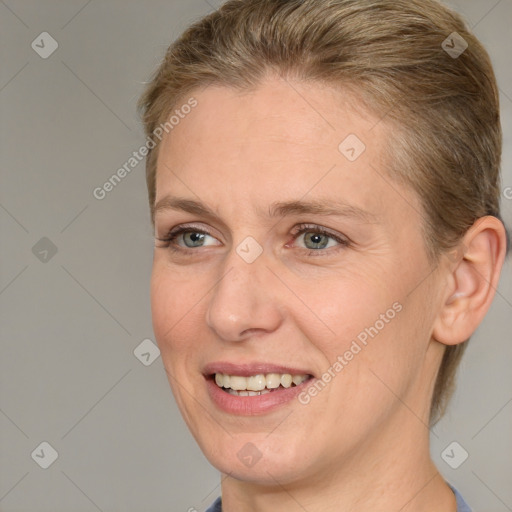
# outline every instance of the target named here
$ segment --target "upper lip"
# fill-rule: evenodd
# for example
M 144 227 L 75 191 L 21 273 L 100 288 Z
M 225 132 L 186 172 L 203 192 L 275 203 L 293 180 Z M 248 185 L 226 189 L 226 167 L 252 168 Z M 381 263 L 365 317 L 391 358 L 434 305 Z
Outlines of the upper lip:
M 310 371 L 302 368 L 290 367 L 263 362 L 245 363 L 219 362 L 213 362 L 205 366 L 203 372 L 207 376 L 217 373 L 219 373 L 236 376 L 243 376 L 247 377 L 255 375 L 272 373 L 298 375 L 313 375 Z

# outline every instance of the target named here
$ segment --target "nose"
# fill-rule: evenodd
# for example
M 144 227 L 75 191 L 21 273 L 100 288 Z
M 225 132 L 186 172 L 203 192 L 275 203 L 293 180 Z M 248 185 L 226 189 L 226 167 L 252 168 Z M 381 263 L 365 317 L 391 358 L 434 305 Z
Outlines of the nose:
M 206 314 L 206 322 L 221 340 L 233 342 L 241 341 L 258 334 L 269 333 L 277 330 L 282 322 L 283 309 L 279 307 L 279 299 L 277 295 L 278 286 L 274 275 L 267 265 L 263 253 L 255 262 L 247 263 L 234 251 L 226 260 L 223 275 L 212 291 Z

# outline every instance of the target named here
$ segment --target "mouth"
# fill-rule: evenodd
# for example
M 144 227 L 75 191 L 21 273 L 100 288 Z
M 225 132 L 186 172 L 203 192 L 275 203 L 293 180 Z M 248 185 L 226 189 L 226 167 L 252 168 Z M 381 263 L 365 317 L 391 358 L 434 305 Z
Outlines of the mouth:
M 233 396 L 248 397 L 260 396 L 266 394 L 280 391 L 298 386 L 310 379 L 313 375 L 305 374 L 275 373 L 259 374 L 247 376 L 235 375 L 231 375 L 223 373 L 216 373 L 209 376 L 217 386 L 225 392 Z
M 213 404 L 223 412 L 235 415 L 251 416 L 269 413 L 277 409 L 293 403 L 295 398 L 308 386 L 315 380 L 315 376 L 302 369 L 285 367 L 272 364 L 246 364 L 214 363 L 206 367 L 203 374 L 206 381 L 209 396 Z

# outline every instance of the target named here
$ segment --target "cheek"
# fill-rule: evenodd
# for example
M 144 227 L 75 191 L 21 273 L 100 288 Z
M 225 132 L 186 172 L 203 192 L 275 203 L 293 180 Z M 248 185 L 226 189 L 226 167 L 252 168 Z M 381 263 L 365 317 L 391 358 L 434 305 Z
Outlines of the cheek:
M 186 422 L 190 425 L 190 414 L 188 401 L 189 395 L 183 389 L 193 389 L 190 379 L 193 374 L 190 370 L 197 344 L 190 341 L 196 339 L 201 339 L 197 330 L 201 324 L 197 320 L 197 316 L 201 307 L 201 295 L 197 291 L 198 287 L 196 281 L 180 279 L 179 272 L 171 271 L 166 264 L 162 262 L 153 266 L 150 289 L 153 330 L 161 353 L 163 363 L 173 394 Z
M 369 329 L 379 322 L 378 327 L 381 327 L 380 315 L 384 314 L 386 319 L 394 317 L 396 312 L 393 308 L 393 304 L 397 299 L 391 287 L 383 282 L 381 278 L 351 269 L 338 274 L 334 277 L 317 280 L 315 286 L 311 286 L 311 281 L 297 281 L 294 287 L 301 302 L 293 301 L 297 304 L 295 317 L 305 332 L 311 334 L 311 339 L 325 354 L 329 354 L 330 363 L 334 362 L 337 356 L 349 348 L 351 342 L 361 334 L 360 338 L 364 340 L 365 329 Z
M 169 350 L 178 351 L 190 344 L 190 338 L 193 334 L 194 329 L 198 328 L 200 324 L 197 320 L 197 315 L 205 298 L 205 293 L 198 280 L 180 277 L 179 272 L 171 271 L 163 262 L 154 265 L 152 274 L 150 292 L 153 329 L 161 351 L 165 352 Z
M 171 329 L 176 317 L 175 300 L 175 296 L 172 292 L 172 284 L 166 274 L 154 266 L 152 271 L 150 292 L 151 300 L 151 308 L 153 327 L 154 332 L 158 342 L 162 344 L 167 332 Z
M 421 361 L 419 337 L 421 329 L 416 325 L 417 305 L 402 295 L 400 282 L 390 280 L 390 272 L 365 273 L 352 271 L 338 276 L 336 280 L 317 281 L 318 287 L 299 287 L 300 282 L 296 282 L 297 294 L 308 307 L 296 306 L 294 319 L 320 354 L 320 369 L 333 385 L 328 385 L 329 390 L 324 396 L 331 395 L 331 400 L 351 409 L 356 417 L 364 417 L 369 410 L 375 411 L 385 409 L 394 401 L 394 396 L 379 378 L 400 395 L 405 392 L 407 383 L 418 370 L 417 365 Z

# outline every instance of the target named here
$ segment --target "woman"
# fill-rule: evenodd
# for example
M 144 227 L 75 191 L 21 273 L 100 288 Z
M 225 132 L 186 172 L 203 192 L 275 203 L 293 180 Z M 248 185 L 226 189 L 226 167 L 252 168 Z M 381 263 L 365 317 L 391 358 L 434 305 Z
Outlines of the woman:
M 412 511 L 461 512 L 471 509 L 440 474 L 429 456 L 429 429 L 444 411 L 463 350 L 491 304 L 509 243 L 499 212 L 499 176 L 501 136 L 497 85 L 488 55 L 457 15 L 434 0 L 230 0 L 219 10 L 194 23 L 171 47 L 140 101 L 147 136 L 155 141 L 147 157 L 147 184 L 156 240 L 151 288 L 153 323 L 169 382 L 186 423 L 208 460 L 222 472 L 222 494 L 209 511 Z

